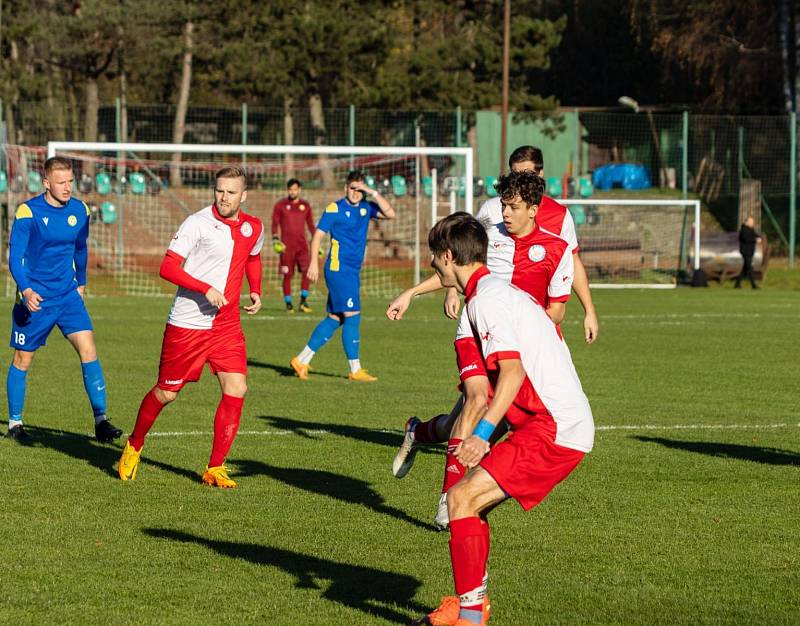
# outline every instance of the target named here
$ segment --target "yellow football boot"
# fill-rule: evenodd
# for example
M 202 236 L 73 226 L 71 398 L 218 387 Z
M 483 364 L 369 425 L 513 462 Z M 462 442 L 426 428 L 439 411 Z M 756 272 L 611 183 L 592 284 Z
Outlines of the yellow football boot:
M 228 476 L 227 469 L 223 464 L 219 466 L 211 467 L 207 466 L 202 478 L 202 482 L 208 485 L 223 488 L 237 488 L 237 483 Z
M 135 449 L 127 440 L 119 462 L 118 471 L 120 479 L 124 481 L 132 480 L 136 479 L 141 454 L 141 450 L 137 451 Z
M 309 378 L 308 374 L 310 367 L 307 365 L 301 363 L 297 357 L 295 357 L 290 361 L 290 365 L 294 371 L 296 376 L 302 380 L 308 380 Z
M 361 368 L 354 372 L 348 373 L 348 380 L 354 381 L 365 382 L 369 382 L 378 381 L 377 377 L 370 375 L 365 369 Z

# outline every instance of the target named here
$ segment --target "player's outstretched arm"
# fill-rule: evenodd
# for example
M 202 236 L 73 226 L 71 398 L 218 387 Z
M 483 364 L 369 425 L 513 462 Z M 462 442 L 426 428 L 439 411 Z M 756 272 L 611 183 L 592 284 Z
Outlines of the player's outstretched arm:
M 317 227 L 311 240 L 310 253 L 310 260 L 307 275 L 310 281 L 314 283 L 319 279 L 319 252 L 322 240 L 326 233 L 326 232 Z
M 584 324 L 585 338 L 586 342 L 591 344 L 596 340 L 599 330 L 599 323 L 593 303 L 587 274 L 584 266 L 578 255 L 574 253 L 573 257 L 574 265 L 574 275 L 573 288 L 585 311 Z
M 489 439 L 511 405 L 523 383 L 526 375 L 525 371 L 519 358 L 503 359 L 497 361 L 499 373 L 494 395 L 485 415 L 478 423 L 472 434 L 460 444 L 455 453 L 459 461 L 468 469 L 476 466 L 490 450 Z
M 386 311 L 387 317 L 391 320 L 400 320 L 408 309 L 414 297 L 435 291 L 442 288 L 442 285 L 438 275 L 435 273 L 417 285 L 404 291 L 391 302 Z

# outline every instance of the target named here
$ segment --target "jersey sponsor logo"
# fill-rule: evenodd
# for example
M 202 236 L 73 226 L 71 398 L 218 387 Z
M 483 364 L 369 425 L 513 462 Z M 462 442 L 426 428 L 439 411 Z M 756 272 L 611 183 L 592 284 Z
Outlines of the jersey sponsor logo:
M 366 208 L 361 208 L 360 210 L 360 214 L 362 217 L 367 215 L 367 211 Z
M 240 231 L 243 237 L 250 237 L 253 233 L 253 229 L 249 222 L 246 222 L 241 225 Z
M 492 242 L 492 246 L 496 249 L 499 249 L 505 247 L 506 244 L 502 242 Z
M 42 220 L 45 226 L 47 226 L 49 221 L 49 218 L 47 217 L 43 217 Z
M 459 375 L 463 375 L 465 373 L 469 371 L 477 370 L 478 368 L 477 364 L 472 363 L 460 369 L 459 374 Z
M 537 244 L 530 247 L 528 255 L 531 261 L 536 262 L 540 262 L 545 258 L 546 254 L 545 248 L 541 245 Z
M 164 379 L 164 384 L 173 385 L 177 384 L 181 384 L 183 381 L 183 379 L 176 379 L 172 380 L 168 379 Z
M 75 215 L 70 215 L 67 220 L 67 223 L 71 226 L 75 226 L 77 223 L 77 219 Z

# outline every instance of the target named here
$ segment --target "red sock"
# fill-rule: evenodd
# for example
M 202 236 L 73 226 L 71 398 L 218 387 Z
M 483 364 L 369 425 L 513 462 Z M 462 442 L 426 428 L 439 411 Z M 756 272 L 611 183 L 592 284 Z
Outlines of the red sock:
M 487 573 L 488 563 L 488 559 L 490 551 L 490 527 L 487 520 L 481 518 L 481 528 L 484 536 L 485 546 L 484 554 L 483 558 L 484 564 L 484 577 L 483 581 L 485 586 L 488 576 L 488 571 Z
M 132 447 L 138 451 L 142 449 L 145 438 L 164 406 L 155 396 L 155 386 L 144 397 L 140 405 L 135 425 L 128 440 Z
M 444 414 L 440 414 L 425 422 L 418 424 L 414 431 L 414 437 L 416 442 L 421 443 L 438 443 L 444 441 L 437 434 L 437 430 L 436 426 L 439 419 L 450 417 Z
M 238 430 L 244 399 L 223 394 L 215 415 L 214 426 L 214 436 L 211 455 L 208 466 L 213 467 L 222 465 L 229 451 Z
M 462 440 L 454 438 L 448 441 L 447 454 L 445 464 L 445 469 L 442 493 L 445 493 L 463 477 L 466 471 L 463 465 L 459 462 L 454 454 L 455 450 Z
M 455 586 L 455 593 L 459 596 L 461 609 L 481 611 L 485 591 L 484 578 L 488 553 L 488 544 L 483 526 L 489 527 L 477 517 L 470 517 L 450 521 L 450 528 L 451 538 L 449 543 Z

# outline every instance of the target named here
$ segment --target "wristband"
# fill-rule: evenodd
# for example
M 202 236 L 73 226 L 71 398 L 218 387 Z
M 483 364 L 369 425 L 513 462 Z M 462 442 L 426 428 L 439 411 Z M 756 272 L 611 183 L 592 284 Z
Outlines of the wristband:
M 481 419 L 473 431 L 472 435 L 477 437 L 487 442 L 487 444 L 492 434 L 496 427 L 495 425 L 485 419 Z

